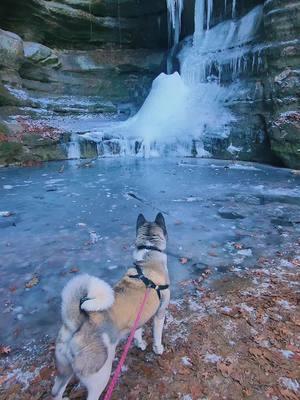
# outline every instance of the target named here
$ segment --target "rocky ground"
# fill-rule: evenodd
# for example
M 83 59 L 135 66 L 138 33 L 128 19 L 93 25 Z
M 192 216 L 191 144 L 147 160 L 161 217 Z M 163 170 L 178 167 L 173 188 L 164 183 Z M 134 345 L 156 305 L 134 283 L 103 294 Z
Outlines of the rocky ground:
M 150 351 L 150 326 L 146 330 L 149 346 L 145 352 L 135 349 L 131 350 L 113 399 L 180 399 L 184 400 L 209 399 L 248 399 L 297 400 L 300 394 L 300 319 L 299 306 L 300 268 L 300 241 L 287 245 L 286 252 L 278 252 L 275 258 L 260 258 L 254 267 L 243 270 L 233 266 L 230 272 L 216 279 L 212 279 L 207 269 L 196 279 L 181 282 L 182 294 L 179 300 L 173 300 L 169 308 L 165 333 L 165 353 L 160 358 Z M 1 355 L 0 400 L 21 400 L 49 399 L 50 389 L 55 375 L 53 343 L 44 343 L 42 353 L 38 356 L 32 356 L 32 349 L 28 350 L 27 360 L 19 359 L 13 348 L 1 347 Z M 69 399 L 85 399 L 85 390 L 74 381 L 68 388 Z M 181 259 L 182 268 L 186 267 L 189 259 Z M 241 245 L 236 243 L 237 249 Z

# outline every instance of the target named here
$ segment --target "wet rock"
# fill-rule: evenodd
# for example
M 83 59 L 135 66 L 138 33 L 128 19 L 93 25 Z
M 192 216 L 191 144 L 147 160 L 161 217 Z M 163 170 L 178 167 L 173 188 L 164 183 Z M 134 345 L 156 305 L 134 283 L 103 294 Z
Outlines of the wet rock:
M 98 156 L 97 144 L 84 138 L 83 137 L 80 141 L 80 154 L 81 158 L 94 158 Z
M 24 53 L 25 59 L 34 63 L 39 63 L 45 66 L 51 66 L 56 67 L 60 65 L 60 63 L 58 57 L 54 51 L 48 47 L 45 46 L 39 43 L 31 42 L 26 42 L 25 40 L 24 45 Z
M 18 69 L 22 61 L 24 56 L 23 43 L 22 39 L 16 34 L 11 32 L 0 29 L 0 66 L 13 69 Z
M 22 145 L 22 144 L 14 142 L 0 142 L 0 164 L 1 164 L 5 165 L 23 161 L 22 160 L 24 155 L 24 149 Z
M 300 169 L 300 113 L 295 111 L 291 111 L 287 113 L 284 113 L 272 122 L 271 131 L 271 143 L 272 149 L 283 161 L 286 165 L 292 168 Z
M 223 208 L 219 210 L 218 213 L 222 218 L 227 219 L 233 219 L 231 220 L 238 219 L 244 219 L 245 217 L 234 210 Z
M 279 157 L 286 166 L 299 169 L 300 165 L 300 129 L 298 107 L 298 95 L 300 87 L 300 75 L 298 69 L 300 57 L 300 46 L 298 41 L 293 39 L 299 38 L 300 26 L 300 20 L 299 3 L 287 0 L 272 0 L 264 3 L 264 21 L 266 29 L 266 37 L 275 43 L 269 48 L 266 54 L 267 60 L 269 67 L 269 75 L 267 83 L 270 89 L 269 95 L 270 101 L 273 107 L 268 120 L 270 138 L 272 151 Z

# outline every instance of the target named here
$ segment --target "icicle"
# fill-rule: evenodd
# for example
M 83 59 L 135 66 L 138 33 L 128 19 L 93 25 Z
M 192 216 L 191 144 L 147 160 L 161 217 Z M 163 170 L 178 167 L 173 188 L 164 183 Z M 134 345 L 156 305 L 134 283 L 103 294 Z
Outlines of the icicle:
M 236 16 L 236 0 L 233 0 L 232 7 L 232 18 L 235 18 Z
M 74 133 L 72 133 L 71 137 L 71 141 L 69 142 L 68 149 L 68 159 L 80 159 L 81 154 L 80 149 L 79 137 L 78 134 Z
M 195 7 L 195 23 L 194 42 L 194 47 L 198 47 L 197 46 L 202 40 L 204 32 L 204 0 L 196 0 Z
M 252 72 L 256 71 L 255 70 L 256 55 L 256 54 L 255 52 L 252 56 Z
M 181 20 L 182 14 L 184 7 L 184 0 L 166 0 L 167 2 L 168 14 L 169 18 L 168 21 L 169 39 L 169 43 L 170 47 L 177 45 L 179 42 L 181 30 Z
M 213 10 L 213 0 L 207 0 L 207 20 L 206 29 L 209 30 L 210 28 L 210 22 Z

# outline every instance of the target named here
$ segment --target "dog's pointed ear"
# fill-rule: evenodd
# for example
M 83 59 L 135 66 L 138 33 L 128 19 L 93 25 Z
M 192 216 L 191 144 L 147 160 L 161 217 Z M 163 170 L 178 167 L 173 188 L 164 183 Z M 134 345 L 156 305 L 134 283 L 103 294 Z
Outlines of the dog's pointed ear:
M 137 219 L 136 227 L 136 231 L 138 231 L 140 227 L 146 223 L 147 222 L 143 214 L 139 214 L 138 218 Z
M 167 236 L 167 231 L 164 217 L 162 213 L 158 213 L 155 219 L 155 223 L 161 228 L 166 236 Z

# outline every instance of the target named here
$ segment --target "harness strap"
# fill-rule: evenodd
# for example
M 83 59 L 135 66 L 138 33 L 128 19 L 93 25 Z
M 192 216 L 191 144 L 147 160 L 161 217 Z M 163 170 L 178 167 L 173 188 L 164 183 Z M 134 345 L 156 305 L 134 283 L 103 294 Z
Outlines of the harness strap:
M 169 285 L 157 285 L 151 280 L 144 275 L 141 267 L 137 264 L 135 264 L 135 267 L 137 271 L 137 275 L 129 275 L 130 278 L 139 279 L 145 284 L 146 288 L 150 288 L 156 290 L 159 300 L 161 300 L 161 294 L 160 292 L 169 288 Z
M 137 250 L 148 250 L 157 251 L 163 253 L 163 251 L 157 247 L 154 246 L 140 245 L 138 247 L 137 245 Z

